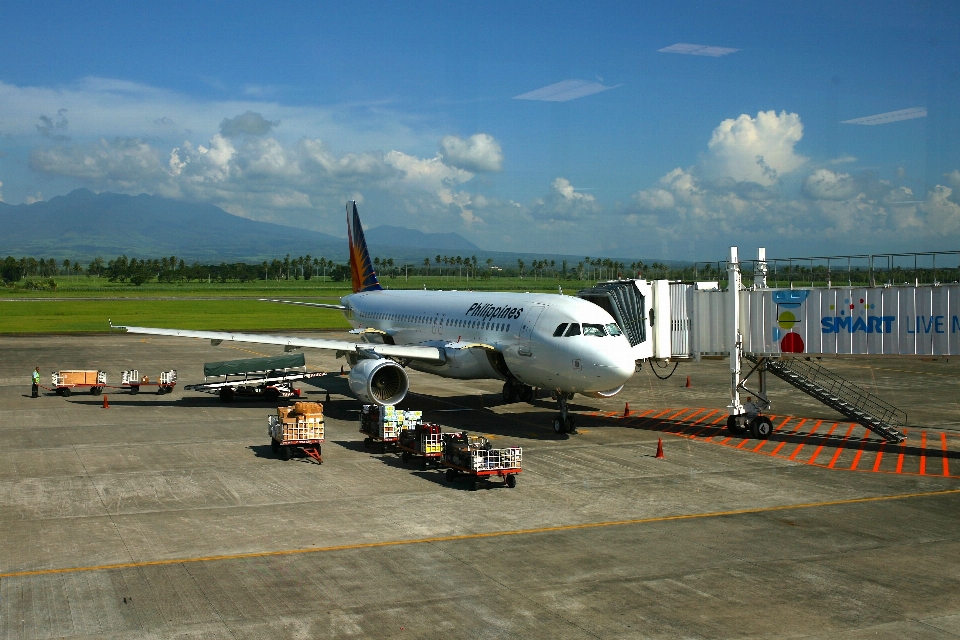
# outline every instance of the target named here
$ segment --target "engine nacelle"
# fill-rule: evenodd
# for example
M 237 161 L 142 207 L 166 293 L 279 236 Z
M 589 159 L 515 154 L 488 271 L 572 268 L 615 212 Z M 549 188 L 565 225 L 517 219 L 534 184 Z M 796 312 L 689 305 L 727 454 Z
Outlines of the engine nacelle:
M 352 392 L 364 404 L 395 405 L 402 401 L 408 392 L 409 386 L 408 378 L 402 367 L 391 359 L 360 359 L 350 371 L 348 378 L 349 385 Z
M 622 390 L 624 385 L 620 385 L 620 386 L 613 389 L 608 390 L 604 391 L 599 391 L 583 392 L 582 395 L 593 398 L 607 398 L 612 397 L 616 395 Z

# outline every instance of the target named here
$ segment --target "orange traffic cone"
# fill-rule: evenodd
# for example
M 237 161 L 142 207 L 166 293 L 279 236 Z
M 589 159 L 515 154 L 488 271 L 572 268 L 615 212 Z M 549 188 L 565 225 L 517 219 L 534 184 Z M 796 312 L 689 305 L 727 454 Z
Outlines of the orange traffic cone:
M 655 456 L 655 458 L 660 459 L 664 459 L 664 454 L 662 444 L 662 439 L 658 437 L 658 441 L 657 450 Z
M 691 379 L 689 375 L 686 378 L 685 388 L 690 388 L 691 386 Z
M 630 415 L 629 403 L 627 402 L 624 409 L 623 417 L 629 417 Z
M 104 395 L 102 408 L 106 409 L 110 408 L 107 395 Z

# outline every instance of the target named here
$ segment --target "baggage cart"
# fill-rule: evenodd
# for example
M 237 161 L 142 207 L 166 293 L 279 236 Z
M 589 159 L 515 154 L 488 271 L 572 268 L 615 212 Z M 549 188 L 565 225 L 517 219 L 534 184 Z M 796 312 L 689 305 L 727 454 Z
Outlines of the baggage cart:
M 53 390 L 58 394 L 65 397 L 69 397 L 73 391 L 86 388 L 92 395 L 99 395 L 106 385 L 106 373 L 98 370 L 62 370 L 51 373 L 51 379 Z
M 441 459 L 441 465 L 446 468 L 446 480 L 450 482 L 465 480 L 469 482 L 472 490 L 477 490 L 481 482 L 496 476 L 503 478 L 503 484 L 508 488 L 515 488 L 517 481 L 516 477 L 522 470 L 522 451 L 520 447 L 511 447 L 500 449 L 494 449 L 486 437 L 470 435 L 464 431 L 443 434 L 443 455 Z
M 427 469 L 430 464 L 439 464 L 443 449 L 443 440 L 440 425 L 429 423 L 423 423 L 411 428 L 405 428 L 400 431 L 397 448 L 400 452 L 401 458 L 404 463 L 409 463 L 411 459 L 415 457 L 420 458 L 421 469 Z
M 148 376 L 140 376 L 139 370 L 133 369 L 121 372 L 121 383 L 119 388 L 128 389 L 131 394 L 137 394 L 145 387 L 157 387 L 156 391 L 159 396 L 168 393 L 172 393 L 177 381 L 177 374 L 176 370 L 172 370 L 161 372 L 155 382 L 151 382 Z
M 271 442 L 271 451 L 281 459 L 285 461 L 300 453 L 322 464 L 321 445 L 324 440 L 324 422 L 322 410 L 322 404 L 314 402 L 296 402 L 293 407 L 278 407 L 277 414 L 268 416 L 268 432 Z
M 401 430 L 414 428 L 422 424 L 422 411 L 406 411 L 397 409 L 393 406 L 363 405 L 360 412 L 359 423 L 359 431 L 365 435 L 364 448 L 369 448 L 376 443 L 380 444 L 381 451 L 396 450 Z

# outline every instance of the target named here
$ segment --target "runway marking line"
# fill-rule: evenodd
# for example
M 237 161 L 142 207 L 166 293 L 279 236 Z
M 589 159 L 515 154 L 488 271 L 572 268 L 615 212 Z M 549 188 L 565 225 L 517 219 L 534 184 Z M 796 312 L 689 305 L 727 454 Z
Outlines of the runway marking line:
M 960 489 L 909 493 L 773 506 L 623 520 L 598 522 L 458 535 L 407 539 L 333 546 L 218 555 L 112 564 L 9 572 L 0 573 L 0 579 L 134 568 L 242 559 L 260 558 L 412 545 L 483 539 L 509 536 L 538 534 L 620 526 L 657 523 L 745 515 L 866 503 L 941 496 L 960 493 Z

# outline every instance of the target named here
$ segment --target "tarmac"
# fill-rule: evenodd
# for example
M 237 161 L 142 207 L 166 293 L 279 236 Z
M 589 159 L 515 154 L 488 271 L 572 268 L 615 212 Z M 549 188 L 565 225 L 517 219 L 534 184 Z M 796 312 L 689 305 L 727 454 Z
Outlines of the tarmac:
M 365 450 L 357 426 L 358 401 L 346 395 L 334 354 L 306 350 L 308 367 L 335 373 L 303 388 L 305 399 L 325 402 L 326 430 L 322 465 L 303 457 L 283 462 L 271 453 L 265 425 L 274 405 L 243 400 L 224 405 L 214 396 L 182 391 L 183 385 L 201 381 L 203 362 L 277 354 L 277 347 L 115 334 L 107 336 L 0 337 L 0 638 L 337 638 L 378 637 L 462 638 L 956 638 L 960 629 L 960 363 L 894 359 L 825 360 L 823 364 L 907 412 L 911 424 L 905 445 L 888 445 L 776 379 L 771 384 L 775 432 L 768 442 L 732 436 L 723 429 L 729 377 L 728 362 L 683 363 L 667 381 L 643 368 L 614 399 L 575 398 L 579 435 L 557 436 L 550 426 L 556 407 L 548 399 L 505 405 L 497 381 L 463 382 L 410 372 L 412 392 L 400 408 L 423 409 L 427 420 L 488 435 L 496 446 L 522 446 L 524 467 L 513 490 L 493 481 L 472 492 L 466 483 L 448 483 L 440 471 L 402 463 L 396 454 Z M 178 369 L 179 387 L 168 396 L 106 389 L 108 400 L 87 394 L 29 396 L 29 374 L 38 365 L 45 385 L 54 369 L 99 368 L 116 384 L 121 370 L 135 368 L 152 379 L 162 370 Z M 666 457 L 654 458 L 659 438 Z

